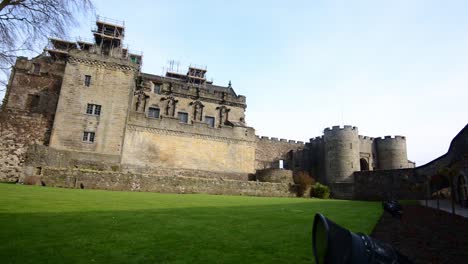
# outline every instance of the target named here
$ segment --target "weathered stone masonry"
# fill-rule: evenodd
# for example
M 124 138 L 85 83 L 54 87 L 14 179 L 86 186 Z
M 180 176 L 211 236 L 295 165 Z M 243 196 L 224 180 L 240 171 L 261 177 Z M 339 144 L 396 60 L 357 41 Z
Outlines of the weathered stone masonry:
M 331 185 L 334 197 L 351 197 L 354 189 L 353 172 L 362 170 L 402 169 L 414 166 L 407 159 L 405 138 L 401 136 L 380 138 L 373 138 L 359 135 L 356 126 L 326 128 L 323 135 L 306 142 L 256 136 L 254 128 L 248 126 L 245 116 L 247 97 L 236 94 L 230 82 L 227 86 L 216 85 L 206 79 L 206 67 L 190 66 L 186 74 L 170 69 L 162 76 L 141 72 L 142 56 L 131 53 L 122 45 L 125 28 L 118 24 L 97 20 L 93 43 L 52 39 L 42 55 L 29 60 L 20 56 L 13 70 L 2 109 L 0 139 L 0 180 L 15 181 L 25 177 L 42 177 L 44 181 L 51 181 L 62 172 L 76 176 L 89 170 L 104 172 L 92 174 L 100 179 L 99 185 L 87 173 L 85 186 L 102 187 L 105 179 L 125 179 L 128 175 L 139 174 L 161 179 L 165 177 L 184 178 L 181 182 L 189 185 L 193 178 L 200 178 L 211 188 L 225 180 L 246 181 L 252 179 L 267 181 L 281 181 L 285 190 L 291 189 L 287 177 L 294 171 L 307 171 L 319 181 Z M 268 188 L 259 183 L 232 184 L 228 188 Z M 215 193 L 216 190 L 198 187 L 192 191 Z M 156 186 L 142 186 L 140 190 L 166 190 Z M 281 159 L 287 171 L 275 171 Z M 159 180 L 144 180 L 144 184 L 161 184 Z M 128 180 L 119 180 L 121 189 Z M 226 193 L 244 193 L 231 190 Z M 258 177 L 251 177 L 259 170 Z

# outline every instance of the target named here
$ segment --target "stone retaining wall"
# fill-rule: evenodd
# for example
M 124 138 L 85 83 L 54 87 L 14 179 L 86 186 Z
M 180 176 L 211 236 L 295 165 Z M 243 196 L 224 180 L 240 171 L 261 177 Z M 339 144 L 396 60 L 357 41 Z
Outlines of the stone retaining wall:
M 26 113 L 0 113 L 0 181 L 14 182 L 18 180 L 22 174 L 22 169 L 28 147 L 32 144 L 44 144 L 48 139 L 51 120 L 36 114 Z
M 40 177 L 34 176 L 29 176 L 36 179 L 36 184 L 41 184 L 47 186 L 71 188 L 98 189 L 125 191 L 140 191 L 170 193 L 198 193 L 255 196 L 288 197 L 294 197 L 293 185 L 276 183 L 267 183 L 251 181 L 244 181 L 226 180 L 210 178 L 184 177 L 178 176 L 156 176 L 147 174 L 125 173 L 118 172 L 70 169 L 43 168 Z M 32 182 L 27 177 L 24 182 Z
M 363 200 L 374 200 L 397 199 L 424 199 L 426 195 L 426 177 L 422 175 L 417 174 L 414 169 L 401 169 L 397 170 L 390 170 L 368 171 L 354 172 L 354 199 Z
M 275 169 L 271 168 L 269 169 L 257 170 L 256 174 L 255 175 L 257 180 L 261 182 L 282 183 L 287 183 L 285 184 L 291 183 L 291 185 L 294 181 L 293 180 L 293 171 L 289 170 L 281 169 Z

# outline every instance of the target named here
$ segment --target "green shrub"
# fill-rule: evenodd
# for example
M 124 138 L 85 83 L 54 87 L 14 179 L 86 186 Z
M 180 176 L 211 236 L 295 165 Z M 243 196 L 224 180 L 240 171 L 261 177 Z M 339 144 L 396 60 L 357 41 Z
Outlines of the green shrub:
M 312 187 L 310 192 L 310 196 L 322 199 L 328 199 L 330 195 L 330 190 L 328 186 L 321 184 L 317 182 Z

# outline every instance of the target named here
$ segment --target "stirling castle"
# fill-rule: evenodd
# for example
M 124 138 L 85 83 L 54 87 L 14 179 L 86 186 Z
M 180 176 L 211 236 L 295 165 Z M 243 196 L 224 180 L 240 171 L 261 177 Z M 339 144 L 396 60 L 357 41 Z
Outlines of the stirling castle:
M 206 80 L 206 67 L 191 66 L 183 73 L 169 70 L 162 76 L 141 72 L 142 55 L 133 53 L 123 46 L 125 31 L 124 23 L 98 18 L 93 34 L 93 41 L 68 41 L 51 38 L 43 54 L 31 59 L 19 56 L 12 70 L 1 112 L 2 127 L 0 157 L 0 179 L 11 181 L 21 181 L 36 176 L 42 178 L 41 183 L 47 185 L 63 181 L 63 185 L 77 187 L 78 182 L 85 180 L 75 175 L 88 171 L 140 175 L 147 177 L 198 178 L 243 182 L 239 188 L 251 180 L 255 180 L 258 172 L 275 174 L 284 171 L 306 171 L 319 181 L 331 186 L 335 197 L 347 197 L 349 188 L 353 187 L 353 174 L 357 171 L 368 171 L 412 168 L 415 164 L 407 160 L 406 139 L 402 136 L 376 138 L 359 135 L 357 128 L 350 126 L 326 128 L 322 136 L 313 138 L 307 143 L 298 141 L 257 136 L 254 129 L 247 124 L 245 116 L 247 105 L 245 96 L 237 94 L 231 85 L 220 86 Z M 114 178 L 99 177 L 100 181 L 96 188 L 111 185 Z M 131 189 L 140 184 L 127 182 Z M 62 176 L 71 171 L 75 174 L 71 177 Z M 279 169 L 280 160 L 285 170 Z M 78 185 L 86 186 L 86 181 Z

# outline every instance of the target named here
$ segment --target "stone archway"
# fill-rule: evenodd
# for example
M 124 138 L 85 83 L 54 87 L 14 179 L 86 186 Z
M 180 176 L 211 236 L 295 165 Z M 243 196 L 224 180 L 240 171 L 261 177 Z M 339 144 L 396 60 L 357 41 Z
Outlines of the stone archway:
M 458 198 L 458 201 L 462 207 L 468 207 L 468 185 L 466 181 L 464 176 L 461 173 L 458 177 L 456 189 Z
M 360 160 L 360 171 L 368 171 L 369 169 L 369 164 L 366 159 L 362 158 Z

